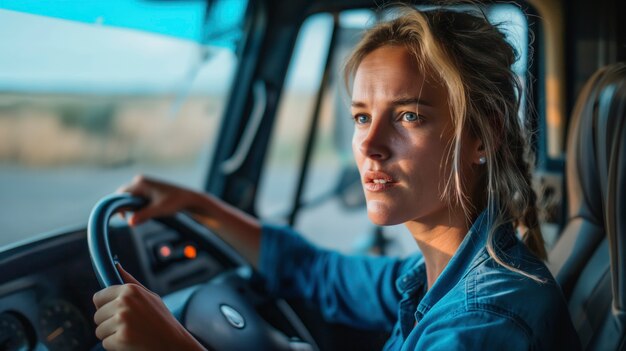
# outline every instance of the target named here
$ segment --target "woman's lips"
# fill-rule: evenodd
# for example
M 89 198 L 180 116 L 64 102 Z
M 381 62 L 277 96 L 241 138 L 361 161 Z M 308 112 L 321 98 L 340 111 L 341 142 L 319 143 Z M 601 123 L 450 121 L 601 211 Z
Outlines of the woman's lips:
M 395 183 L 364 183 L 364 189 L 371 192 L 381 192 L 391 188 L 397 184 Z
M 388 189 L 396 185 L 396 183 L 393 178 L 393 177 L 386 173 L 381 171 L 366 171 L 363 177 L 363 185 L 365 190 L 372 192 L 380 192 Z

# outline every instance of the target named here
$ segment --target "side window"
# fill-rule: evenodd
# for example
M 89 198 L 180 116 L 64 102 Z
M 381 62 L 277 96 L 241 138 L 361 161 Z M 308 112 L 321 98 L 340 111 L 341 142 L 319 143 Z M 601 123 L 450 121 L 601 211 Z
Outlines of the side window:
M 354 10 L 340 13 L 335 20 L 332 14 L 320 14 L 310 17 L 304 24 L 299 35 L 288 74 L 270 150 L 257 197 L 257 212 L 263 220 L 290 224 L 309 240 L 322 246 L 348 252 L 405 255 L 415 251 L 417 247 L 412 237 L 403 225 L 380 228 L 373 225 L 368 219 L 359 175 L 353 158 L 351 141 L 354 126 L 350 110 L 350 98 L 344 82 L 342 69 L 348 55 L 366 30 L 384 16 L 368 10 Z M 488 14 L 493 21 L 503 23 L 509 39 L 518 50 L 521 59 L 514 68 L 521 76 L 526 72 L 526 50 L 519 50 L 527 45 L 526 24 L 507 12 L 507 8 L 493 7 Z M 298 183 L 302 183 L 300 196 L 297 200 Z M 327 71 L 327 78 L 324 85 L 322 78 Z M 329 50 L 331 55 L 326 68 Z M 333 39 L 333 25 L 336 31 Z M 317 113 L 317 121 L 312 125 Z M 310 128 L 316 128 L 312 134 Z M 310 153 L 307 159 L 307 147 Z
M 314 110 L 315 98 L 321 82 L 325 61 L 329 47 L 333 20 L 330 14 L 319 14 L 311 17 L 303 24 L 297 40 L 283 90 L 276 118 L 275 128 L 273 132 L 256 202 L 256 212 L 260 218 L 276 222 L 287 222 L 291 209 L 298 182 L 300 165 L 305 147 L 305 142 Z

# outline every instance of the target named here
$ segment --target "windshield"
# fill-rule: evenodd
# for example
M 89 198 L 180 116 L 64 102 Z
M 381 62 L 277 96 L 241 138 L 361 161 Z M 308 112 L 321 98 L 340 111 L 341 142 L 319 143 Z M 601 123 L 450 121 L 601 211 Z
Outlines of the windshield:
M 110 193 L 139 173 L 155 176 L 201 190 L 221 117 L 237 64 L 236 50 L 240 40 L 246 3 L 241 0 L 214 1 L 208 10 L 204 1 L 178 1 L 174 2 L 117 0 L 104 2 L 66 1 L 61 2 L 7 1 L 0 4 L 0 85 L 0 233 L 0 246 L 59 228 L 85 224 L 91 208 L 99 198 Z

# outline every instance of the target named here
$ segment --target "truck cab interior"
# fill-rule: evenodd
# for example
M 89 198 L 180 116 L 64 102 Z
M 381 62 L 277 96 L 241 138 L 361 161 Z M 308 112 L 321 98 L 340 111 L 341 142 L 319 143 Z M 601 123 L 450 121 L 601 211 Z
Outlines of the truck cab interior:
M 113 260 L 118 260 L 144 285 L 161 296 L 174 315 L 206 348 L 218 350 L 265 349 L 290 350 L 380 350 L 389 334 L 382 330 L 359 330 L 325 321 L 315 306 L 304 301 L 274 299 L 264 290 L 263 279 L 239 254 L 205 226 L 183 213 L 131 228 L 114 212 L 143 205 L 134 198 L 109 195 L 137 174 L 145 174 L 211 194 L 266 222 L 289 224 L 315 244 L 348 253 L 406 256 L 418 248 L 403 226 L 377 227 L 368 221 L 359 175 L 352 158 L 349 101 L 341 71 L 345 58 L 367 28 L 394 15 L 396 5 L 367 0 L 123 0 L 97 3 L 73 0 L 51 2 L 6 0 L 0 3 L 0 221 L 0 350 L 98 350 L 92 297 L 104 280 L 115 278 Z M 405 3 L 420 8 L 482 6 L 489 20 L 500 24 L 519 56 L 513 68 L 525 85 L 520 118 L 529 119 L 535 130 L 531 142 L 536 154 L 533 177 L 550 268 L 567 299 L 573 322 L 584 350 L 626 350 L 626 89 L 626 3 L 619 0 L 517 0 L 456 4 L 420 0 Z M 238 329 L 238 314 L 248 322 L 246 328 Z M 226 301 L 237 313 L 222 308 Z

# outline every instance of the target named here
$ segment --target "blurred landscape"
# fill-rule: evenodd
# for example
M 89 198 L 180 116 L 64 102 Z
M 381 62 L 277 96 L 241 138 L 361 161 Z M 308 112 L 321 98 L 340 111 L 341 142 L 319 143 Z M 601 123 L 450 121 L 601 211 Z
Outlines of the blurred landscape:
M 10 164 L 31 167 L 57 167 L 71 165 L 93 165 L 114 167 L 139 161 L 159 164 L 177 162 L 188 162 L 207 141 L 208 134 L 217 127 L 218 115 L 223 107 L 220 97 L 191 97 L 177 113 L 171 112 L 173 98 L 151 97 L 135 97 L 45 96 L 0 95 L 0 161 L 3 165 Z
M 217 131 L 224 100 L 222 96 L 193 96 L 188 98 L 178 111 L 173 110 L 175 97 L 147 96 L 34 95 L 0 94 L 0 208 L 0 245 L 65 226 L 86 223 L 90 209 L 99 198 L 113 191 L 139 173 L 151 174 L 189 187 L 200 188 L 213 147 L 214 136 Z

